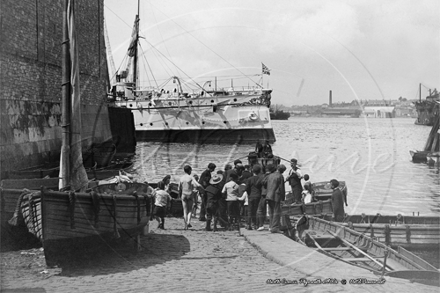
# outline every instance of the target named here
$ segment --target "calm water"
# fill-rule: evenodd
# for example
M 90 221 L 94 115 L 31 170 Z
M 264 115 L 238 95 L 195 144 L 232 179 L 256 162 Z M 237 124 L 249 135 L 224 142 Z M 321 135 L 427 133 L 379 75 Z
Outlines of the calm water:
M 299 118 L 293 117 L 286 121 L 272 121 L 277 141 L 272 145 L 275 154 L 288 160 L 293 157 L 297 158 L 304 174 L 309 174 L 312 182 L 328 180 L 333 178 L 346 181 L 349 193 L 347 213 L 352 214 L 367 213 L 395 214 L 412 215 L 413 213 L 428 216 L 440 215 L 440 186 L 439 169 L 430 167 L 425 164 L 413 164 L 408 150 L 423 149 L 431 128 L 414 124 L 414 119 L 348 118 Z M 239 158 L 243 158 L 253 149 L 255 145 L 220 145 L 168 144 L 139 142 L 137 147 L 135 161 L 136 176 L 140 179 L 152 182 L 160 180 L 164 175 L 170 174 L 176 182 L 183 173 L 182 166 L 189 163 L 193 168 L 193 172 L 200 174 L 211 161 L 223 169 L 225 164 Z M 290 166 L 289 162 L 284 162 L 289 170 Z

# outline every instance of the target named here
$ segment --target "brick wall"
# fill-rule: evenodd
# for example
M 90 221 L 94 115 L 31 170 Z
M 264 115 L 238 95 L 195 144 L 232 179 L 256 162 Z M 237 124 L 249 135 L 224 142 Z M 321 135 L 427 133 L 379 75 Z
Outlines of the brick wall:
M 58 160 L 61 146 L 61 45 L 62 41 L 63 1 L 39 0 L 0 0 L 0 67 L 0 178 L 4 177 L 6 171 L 39 165 L 47 161 Z M 104 104 L 107 86 L 107 73 L 106 54 L 103 31 L 103 0 L 76 0 L 76 15 L 77 39 L 79 45 L 81 97 L 82 101 L 82 126 L 83 148 L 87 148 L 93 142 L 100 142 L 111 138 L 107 107 Z

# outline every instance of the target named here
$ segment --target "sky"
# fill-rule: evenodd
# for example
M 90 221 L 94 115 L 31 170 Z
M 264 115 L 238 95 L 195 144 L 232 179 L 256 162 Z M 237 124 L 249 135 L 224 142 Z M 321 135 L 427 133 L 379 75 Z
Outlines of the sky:
M 272 89 L 272 103 L 287 105 L 316 105 L 328 103 L 331 89 L 333 103 L 377 99 L 394 100 L 400 98 L 419 99 L 418 87 L 422 84 L 422 99 L 428 95 L 428 89 L 440 88 L 440 0 L 405 1 L 401 0 L 364 1 L 310 0 L 306 1 L 288 0 L 265 1 L 255 0 L 222 1 L 210 0 L 142 0 L 139 8 L 142 55 L 144 85 L 155 78 L 158 84 L 173 75 L 180 76 L 184 82 L 190 77 L 200 82 L 217 78 L 218 87 L 252 86 L 259 82 Z M 104 11 L 111 51 L 116 69 L 120 68 L 129 44 L 133 24 L 138 8 L 138 0 L 104 0 Z M 263 62 L 270 70 L 270 75 L 261 75 Z

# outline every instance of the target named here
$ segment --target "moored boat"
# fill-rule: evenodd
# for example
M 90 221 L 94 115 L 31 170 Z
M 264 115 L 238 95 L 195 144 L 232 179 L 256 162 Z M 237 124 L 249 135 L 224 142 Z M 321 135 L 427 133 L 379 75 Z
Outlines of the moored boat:
M 333 211 L 332 202 L 331 204 L 331 199 L 321 201 L 313 202 L 305 204 L 303 203 L 294 203 L 290 204 L 282 203 L 281 207 L 281 211 L 283 216 L 299 216 L 305 214 L 313 216 L 317 216 L 320 217 L 328 215 L 332 215 Z
M 330 181 L 325 181 L 321 182 L 318 182 L 312 183 L 312 187 L 314 192 L 314 196 L 315 200 L 326 200 L 331 199 L 332 193 L 333 193 L 333 189 L 331 187 Z M 345 195 L 346 197 L 348 194 L 348 190 L 345 181 L 339 181 L 339 187 L 338 187 Z
M 410 150 L 410 154 L 412 159 L 412 162 L 417 163 L 426 163 L 427 161 L 427 155 L 431 152 L 429 151 L 424 151 Z
M 134 119 L 137 140 L 167 142 L 226 143 L 249 142 L 254 141 L 256 137 L 272 142 L 276 141 L 269 112 L 272 89 L 262 87 L 263 74 L 269 74 L 267 67 L 263 65 L 260 83 L 246 77 L 254 86 L 245 86 L 233 85 L 233 81 L 228 79 L 228 85 L 221 86 L 217 79 L 212 78 L 208 80 L 197 80 L 190 78 L 186 81 L 174 75 L 160 85 L 143 86 L 139 82 L 140 68 L 138 55 L 139 47 L 139 15 L 136 15 L 130 44 L 124 61 L 126 62 L 116 74 L 116 83 L 109 94 L 109 107 L 122 107 L 131 109 Z
M 43 245 L 47 264 L 51 266 L 67 261 L 84 250 L 98 247 L 100 243 L 111 244 L 113 240 L 121 237 L 136 239 L 139 246 L 139 239 L 133 238 L 144 232 L 144 228 L 148 225 L 151 209 L 149 194 L 147 185 L 142 183 L 120 183 L 101 185 L 92 188 L 92 192 L 83 193 L 51 191 L 44 188 L 40 191 L 32 191 L 20 197 L 20 205 L 22 214 L 29 231 L 40 239 Z
M 395 248 L 399 246 L 410 249 L 431 249 L 438 250 L 440 247 L 440 217 L 432 216 L 404 216 L 400 214 L 395 216 L 387 215 L 348 215 L 344 218 L 344 222 L 337 223 L 348 227 L 364 234 L 368 235 L 374 239 Z M 332 216 L 328 214 L 321 217 L 331 222 Z
M 270 118 L 273 120 L 288 120 L 290 118 L 290 114 L 289 112 L 278 109 L 275 108 L 275 109 L 270 108 Z
M 302 216 L 296 223 L 299 239 L 308 246 L 316 248 L 320 252 L 328 256 L 349 264 L 369 270 L 380 275 L 385 275 L 410 279 L 427 284 L 438 284 L 440 273 L 436 268 L 427 262 L 402 248 L 397 251 L 361 233 L 344 226 L 311 216 Z

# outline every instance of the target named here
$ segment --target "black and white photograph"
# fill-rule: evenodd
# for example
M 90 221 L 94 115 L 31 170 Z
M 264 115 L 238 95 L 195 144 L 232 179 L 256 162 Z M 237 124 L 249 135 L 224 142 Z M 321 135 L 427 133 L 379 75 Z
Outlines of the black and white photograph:
M 440 2 L 436 0 L 314 0 L 310 1 L 290 0 L 160 0 L 0 0 L 0 292 L 6 292 L 319 292 L 440 292 Z

